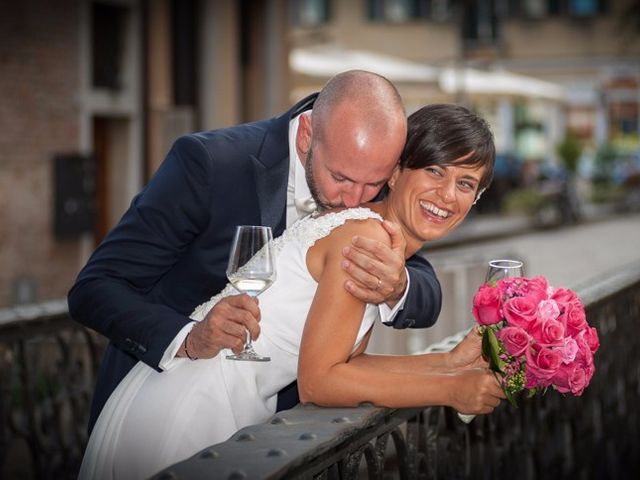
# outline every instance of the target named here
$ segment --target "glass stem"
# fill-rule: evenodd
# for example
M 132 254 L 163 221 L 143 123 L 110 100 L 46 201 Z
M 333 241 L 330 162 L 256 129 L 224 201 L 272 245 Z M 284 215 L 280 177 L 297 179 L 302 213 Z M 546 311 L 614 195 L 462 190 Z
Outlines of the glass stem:
M 252 343 L 251 334 L 249 330 L 247 329 L 245 329 L 246 340 L 245 343 L 245 349 L 248 349 L 252 347 Z

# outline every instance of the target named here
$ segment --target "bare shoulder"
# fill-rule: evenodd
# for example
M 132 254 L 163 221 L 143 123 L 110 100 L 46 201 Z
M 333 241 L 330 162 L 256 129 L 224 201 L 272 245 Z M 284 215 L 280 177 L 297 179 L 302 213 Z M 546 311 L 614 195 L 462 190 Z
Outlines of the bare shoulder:
M 369 218 L 367 219 L 351 219 L 332 230 L 330 234 L 316 242 L 309 250 L 307 254 L 307 266 L 312 276 L 317 280 L 324 270 L 324 266 L 329 258 L 333 258 L 332 264 L 339 266 L 343 248 L 352 245 L 352 237 L 359 236 L 382 242 L 386 245 L 390 245 L 391 241 L 389 235 L 384 228 L 380 220 L 375 218 Z
M 366 219 L 352 219 L 348 220 L 342 225 L 334 229 L 327 238 L 342 244 L 346 240 L 346 244 L 350 244 L 353 236 L 360 236 L 379 241 L 387 245 L 391 245 L 391 240 L 387 232 L 382 225 L 381 220 L 374 218 Z

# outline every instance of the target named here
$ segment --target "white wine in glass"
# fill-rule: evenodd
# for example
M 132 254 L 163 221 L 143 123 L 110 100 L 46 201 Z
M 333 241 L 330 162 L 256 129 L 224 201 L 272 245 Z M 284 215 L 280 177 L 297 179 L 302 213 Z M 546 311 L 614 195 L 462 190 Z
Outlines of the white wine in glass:
M 252 297 L 256 297 L 270 286 L 276 278 L 275 265 L 271 243 L 272 237 L 271 227 L 259 226 L 237 226 L 232 245 L 227 270 L 227 277 L 235 289 Z M 252 361 L 270 361 L 270 357 L 260 355 L 253 349 L 250 332 L 246 329 L 246 339 L 243 351 L 238 354 L 227 355 L 226 359 Z

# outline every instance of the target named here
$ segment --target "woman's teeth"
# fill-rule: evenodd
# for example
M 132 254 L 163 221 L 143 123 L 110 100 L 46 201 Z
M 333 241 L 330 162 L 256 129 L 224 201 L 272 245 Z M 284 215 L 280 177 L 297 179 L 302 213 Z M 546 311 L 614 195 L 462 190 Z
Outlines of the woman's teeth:
M 431 213 L 439 217 L 444 218 L 448 218 L 451 214 L 451 212 L 444 210 L 441 209 L 429 202 L 420 201 L 420 204 L 422 208 Z

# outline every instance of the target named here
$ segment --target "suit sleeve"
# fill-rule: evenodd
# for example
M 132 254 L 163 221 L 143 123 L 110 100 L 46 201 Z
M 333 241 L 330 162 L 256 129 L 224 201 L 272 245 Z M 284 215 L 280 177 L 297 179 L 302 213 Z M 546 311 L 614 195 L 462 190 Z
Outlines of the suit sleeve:
M 205 227 L 209 219 L 211 164 L 208 153 L 200 141 L 187 135 L 177 141 L 161 166 L 147 186 L 135 199 L 120 221 L 96 250 L 80 273 L 68 296 L 70 314 L 74 320 L 104 335 L 116 346 L 157 369 L 159 361 L 170 342 L 190 319 L 160 302 L 154 302 L 153 288 L 166 272 L 170 270 L 190 243 Z
M 405 300 L 404 308 L 397 313 L 392 324 L 394 328 L 423 328 L 432 326 L 436 321 L 440 312 L 442 296 L 440 284 L 430 263 L 417 253 L 406 262 L 406 266 L 410 279 L 410 287 Z

